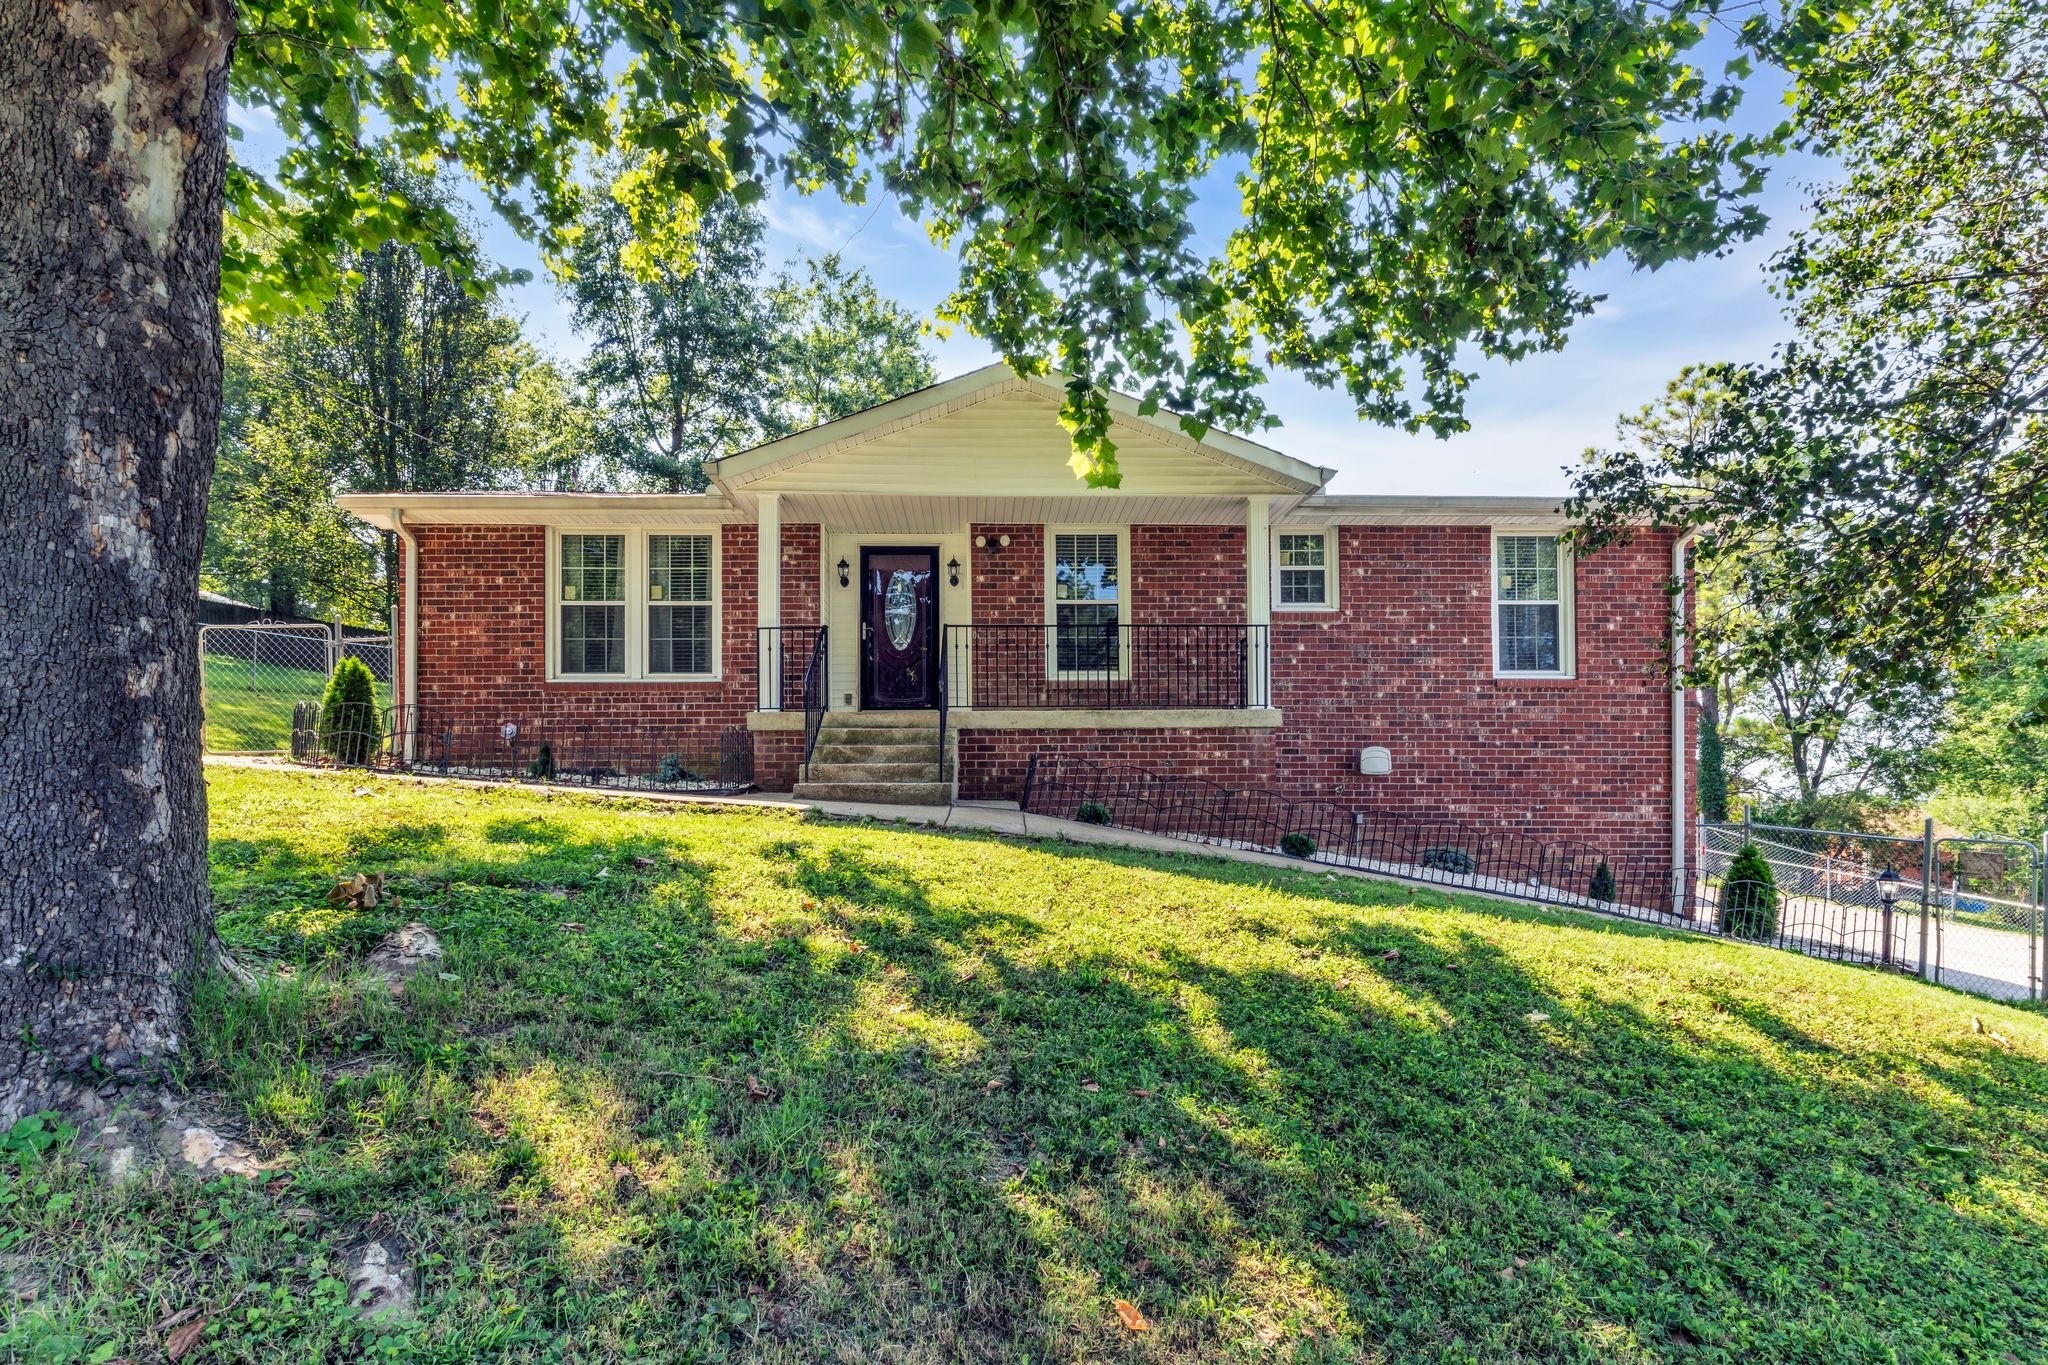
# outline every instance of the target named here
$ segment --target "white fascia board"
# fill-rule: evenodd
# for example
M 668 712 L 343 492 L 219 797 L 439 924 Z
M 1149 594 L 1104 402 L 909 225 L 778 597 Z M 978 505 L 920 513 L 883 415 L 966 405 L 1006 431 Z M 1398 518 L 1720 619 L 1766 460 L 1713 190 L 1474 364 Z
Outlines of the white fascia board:
M 383 530 L 393 529 L 391 512 L 402 511 L 408 526 L 432 524 L 489 525 L 568 525 L 610 523 L 652 524 L 669 521 L 681 523 L 725 522 L 743 519 L 721 494 L 653 494 L 533 492 L 473 492 L 433 493 L 401 492 L 340 494 L 335 501 L 340 508 Z

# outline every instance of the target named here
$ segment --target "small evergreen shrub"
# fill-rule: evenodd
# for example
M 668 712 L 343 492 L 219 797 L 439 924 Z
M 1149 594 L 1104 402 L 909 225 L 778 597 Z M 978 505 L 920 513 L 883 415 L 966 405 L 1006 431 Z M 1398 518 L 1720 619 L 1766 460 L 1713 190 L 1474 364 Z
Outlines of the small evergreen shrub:
M 1470 875 L 1476 871 L 1476 860 L 1469 854 L 1460 849 L 1448 847 L 1434 847 L 1423 850 L 1418 861 L 1425 868 L 1461 875 Z
M 657 781 L 664 784 L 676 784 L 698 780 L 697 775 L 688 768 L 680 754 L 668 754 L 660 760 L 656 776 Z
M 1776 933 L 1778 894 L 1772 869 L 1757 847 L 1752 843 L 1743 845 L 1731 862 L 1722 889 L 1721 928 L 1732 936 L 1755 940 L 1768 939 Z
M 540 744 L 535 757 L 529 764 L 528 775 L 532 778 L 543 781 L 552 780 L 556 774 L 556 766 L 551 744 L 545 741 Z
M 1076 813 L 1076 819 L 1082 823 L 1107 826 L 1112 823 L 1112 813 L 1107 805 L 1097 802 L 1082 802 Z
M 343 765 L 364 766 L 372 762 L 382 743 L 382 724 L 376 701 L 374 677 L 361 659 L 345 658 L 338 663 L 323 695 L 319 723 L 319 750 Z
M 1588 889 L 1588 899 L 1603 902 L 1612 902 L 1615 898 L 1615 882 L 1612 870 L 1608 862 L 1603 858 L 1598 864 L 1591 878 Z
M 1289 856 L 1306 859 L 1314 856 L 1317 851 L 1317 844 L 1314 838 L 1307 833 L 1297 831 L 1284 834 L 1278 843 L 1281 851 Z
M 1726 822 L 1729 817 L 1729 798 L 1726 769 L 1725 748 L 1714 709 L 1707 709 L 1702 716 L 1698 741 L 1697 786 L 1699 810 L 1702 817 L 1711 822 Z

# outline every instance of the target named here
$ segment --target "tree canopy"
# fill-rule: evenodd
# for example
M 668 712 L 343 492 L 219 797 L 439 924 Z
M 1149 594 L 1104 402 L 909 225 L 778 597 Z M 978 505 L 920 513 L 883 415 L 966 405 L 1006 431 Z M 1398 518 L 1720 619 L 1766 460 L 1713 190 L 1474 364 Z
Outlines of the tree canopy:
M 2038 0 L 1882 0 L 1866 24 L 1826 45 L 1799 73 L 1797 123 L 1805 145 L 1845 168 L 1840 179 L 1819 189 L 1812 221 L 1773 262 L 1797 335 L 1769 364 L 1724 368 L 1717 417 L 1677 442 L 1600 451 L 1575 481 L 1589 545 L 1623 538 L 1644 521 L 1706 529 L 1708 553 L 1752 562 L 1752 581 L 1778 607 L 1768 622 L 1700 623 L 1701 642 L 1761 658 L 1830 659 L 1877 679 L 1924 680 L 1969 657 L 1979 641 L 2041 626 L 2048 577 L 2048 313 L 2048 30 Z
M 1106 386 L 1185 415 L 1187 426 L 1263 424 L 1256 388 L 1273 366 L 1343 387 L 1363 418 L 1447 432 L 1462 425 L 1461 347 L 1500 357 L 1556 345 L 1592 301 L 1572 272 L 1612 252 L 1651 266 L 1755 233 L 1763 219 L 1748 202 L 1772 140 L 1726 130 L 1746 58 L 1720 80 L 1699 71 L 1690 55 L 1721 12 L 1716 2 L 1559 6 L 1287 0 L 1259 7 L 975 0 L 883 7 L 838 0 L 727 6 L 516 0 L 449 6 L 413 0 L 311 5 L 246 3 L 230 79 L 237 104 L 275 116 L 289 147 L 273 171 L 235 165 L 227 189 L 236 227 L 223 260 L 224 293 L 245 314 L 301 305 L 333 287 L 333 244 L 446 238 L 446 211 L 386 190 L 367 139 L 373 125 L 403 157 L 466 165 L 496 209 L 556 258 L 568 256 L 585 204 L 576 166 L 584 153 L 630 153 L 636 167 L 619 196 L 647 253 L 685 263 L 713 205 L 754 203 L 773 185 L 862 199 L 880 185 L 960 256 L 960 280 L 944 309 L 1025 371 L 1055 365 L 1073 376 L 1066 405 L 1078 472 L 1097 485 L 1118 483 Z M 1199 182 L 1235 170 L 1242 220 L 1221 244 L 1199 241 L 1189 213 Z M 1739 28 L 1748 48 L 1826 30 L 1834 11 L 1799 7 L 1781 27 L 1754 13 Z

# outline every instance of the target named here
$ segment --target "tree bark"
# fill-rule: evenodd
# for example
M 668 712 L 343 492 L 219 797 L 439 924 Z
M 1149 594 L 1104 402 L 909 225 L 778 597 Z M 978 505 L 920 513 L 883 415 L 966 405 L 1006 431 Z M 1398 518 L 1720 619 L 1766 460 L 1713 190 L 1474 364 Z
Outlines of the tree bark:
M 42 1108 L 90 1110 L 96 1094 L 179 1048 L 191 974 L 210 937 L 196 614 L 197 577 L 222 394 L 218 295 L 226 150 L 225 100 L 234 22 L 230 0 L 142 3 L 113 0 L 21 0 L 0 11 L 0 365 L 0 525 L 7 529 L 6 609 L 0 612 L 0 1097 L 0 1124 Z

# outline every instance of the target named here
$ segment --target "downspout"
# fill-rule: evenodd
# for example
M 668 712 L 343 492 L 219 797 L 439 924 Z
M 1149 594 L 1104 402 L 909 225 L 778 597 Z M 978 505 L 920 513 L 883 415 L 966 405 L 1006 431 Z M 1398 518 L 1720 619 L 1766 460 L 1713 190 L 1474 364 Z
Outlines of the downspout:
M 1671 691 L 1671 772 L 1670 841 L 1672 908 L 1675 915 L 1688 898 L 1687 856 L 1688 850 L 1686 720 L 1687 689 L 1684 674 L 1689 643 L 1686 630 L 1686 557 L 1693 535 L 1685 532 L 1675 539 L 1672 549 L 1672 581 L 1676 585 L 1671 606 L 1671 660 L 1673 672 Z
M 417 541 L 405 524 L 402 510 L 394 508 L 391 513 L 392 526 L 404 546 L 404 601 L 402 609 L 403 693 L 403 758 L 409 765 L 415 757 L 415 739 L 418 721 L 417 706 L 417 637 L 418 572 L 419 562 Z

